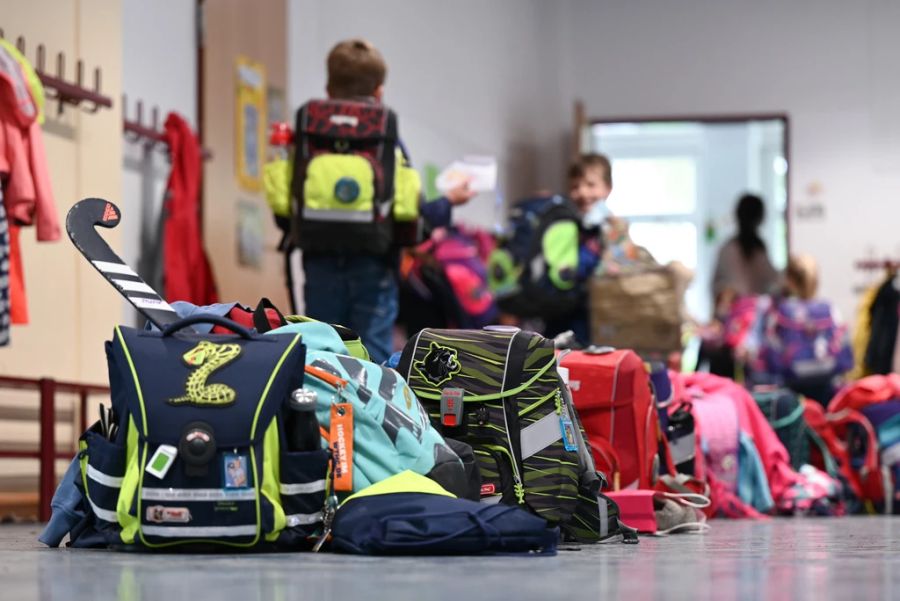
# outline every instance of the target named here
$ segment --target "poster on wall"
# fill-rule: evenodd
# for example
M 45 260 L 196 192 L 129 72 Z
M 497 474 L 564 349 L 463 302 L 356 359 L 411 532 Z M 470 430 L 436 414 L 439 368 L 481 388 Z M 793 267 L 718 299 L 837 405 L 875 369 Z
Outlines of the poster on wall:
M 283 122 L 287 120 L 286 111 L 286 100 L 284 90 L 274 87 L 268 87 L 266 96 L 267 116 L 267 122 L 266 133 L 270 132 L 273 124 Z
M 236 134 L 235 147 L 237 180 L 240 186 L 247 191 L 256 192 L 261 189 L 261 173 L 265 150 L 266 104 L 266 82 L 264 65 L 242 56 L 236 58 Z
M 259 270 L 262 266 L 265 230 L 264 221 L 264 212 L 259 203 L 247 200 L 239 200 L 237 204 L 237 251 L 238 261 L 240 265 L 253 268 Z

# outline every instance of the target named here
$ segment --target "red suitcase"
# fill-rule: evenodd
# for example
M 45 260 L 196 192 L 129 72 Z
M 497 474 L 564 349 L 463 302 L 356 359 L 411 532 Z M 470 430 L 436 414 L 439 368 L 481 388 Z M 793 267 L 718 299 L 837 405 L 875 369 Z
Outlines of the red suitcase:
M 647 489 L 653 488 L 659 473 L 659 448 L 661 433 L 647 369 L 642 359 L 631 350 L 614 350 L 608 347 L 583 351 L 572 351 L 561 358 L 561 366 L 568 369 L 569 384 L 575 405 L 591 445 L 597 468 L 606 472 L 614 489 L 635 488 Z

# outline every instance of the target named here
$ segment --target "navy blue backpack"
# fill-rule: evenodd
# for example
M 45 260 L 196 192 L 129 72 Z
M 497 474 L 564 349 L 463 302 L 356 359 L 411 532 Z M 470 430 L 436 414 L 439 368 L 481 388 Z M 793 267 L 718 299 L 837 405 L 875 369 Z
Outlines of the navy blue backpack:
M 548 527 L 545 520 L 518 507 L 500 504 L 484 504 L 453 496 L 425 477 L 406 470 L 347 499 L 338 509 L 334 518 L 332 536 L 332 550 L 346 553 L 372 555 L 417 555 L 531 554 L 555 555 L 560 533 L 558 528 Z

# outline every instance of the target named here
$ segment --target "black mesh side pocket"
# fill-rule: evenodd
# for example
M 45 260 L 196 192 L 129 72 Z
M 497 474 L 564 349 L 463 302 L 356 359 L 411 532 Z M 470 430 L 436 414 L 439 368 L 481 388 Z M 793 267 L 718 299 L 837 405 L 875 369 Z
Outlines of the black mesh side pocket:
M 92 428 L 80 438 L 85 446 L 83 450 L 81 486 L 85 487 L 87 506 L 90 512 L 94 516 L 96 529 L 102 533 L 109 542 L 117 541 L 120 530 L 116 513 L 117 502 L 125 473 L 126 463 L 125 448 L 109 441 Z
M 326 478 L 330 452 L 324 449 L 310 452 L 286 452 L 281 454 L 280 480 L 280 496 L 286 519 L 286 526 L 278 542 L 291 546 L 305 546 L 309 538 L 314 536 L 322 528 L 322 512 L 325 500 Z

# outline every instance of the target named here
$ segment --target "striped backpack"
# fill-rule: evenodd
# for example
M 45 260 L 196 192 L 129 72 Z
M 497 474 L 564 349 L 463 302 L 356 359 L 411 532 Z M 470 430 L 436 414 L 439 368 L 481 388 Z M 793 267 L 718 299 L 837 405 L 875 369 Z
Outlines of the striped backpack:
M 490 327 L 483 330 L 423 330 L 408 342 L 397 367 L 426 409 L 436 427 L 445 435 L 463 441 L 473 447 L 482 478 L 481 502 L 520 505 L 560 527 L 567 538 L 587 542 L 601 540 L 622 532 L 617 505 L 599 493 L 603 480 L 595 471 L 582 429 L 566 386 L 560 378 L 553 342 L 535 333 L 504 327 Z

